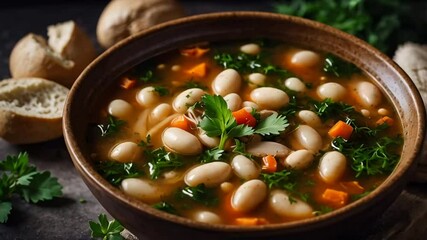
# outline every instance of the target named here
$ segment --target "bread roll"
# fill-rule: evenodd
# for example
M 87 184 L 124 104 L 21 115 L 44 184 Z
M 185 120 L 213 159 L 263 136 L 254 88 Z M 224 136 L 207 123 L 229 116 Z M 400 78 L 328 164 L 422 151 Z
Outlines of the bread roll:
M 62 134 L 62 115 L 65 101 L 68 93 L 68 89 L 54 82 L 39 78 L 21 78 L 19 79 L 8 79 L 0 81 L 0 137 L 13 144 L 26 144 L 42 142 L 60 137 Z
M 103 48 L 108 48 L 119 41 L 140 31 L 147 28 L 163 22 L 185 16 L 182 8 L 177 1 L 171 0 L 112 0 L 106 7 L 99 18 L 96 32 L 98 41 Z
M 38 77 L 52 80 L 69 88 L 71 86 L 82 71 L 96 56 L 96 51 L 94 46 L 88 36 L 72 21 L 66 22 L 54 25 L 48 27 L 48 31 L 49 39 L 47 40 L 42 36 L 30 33 L 17 42 L 11 53 L 9 64 L 10 71 L 13 78 L 30 77 Z

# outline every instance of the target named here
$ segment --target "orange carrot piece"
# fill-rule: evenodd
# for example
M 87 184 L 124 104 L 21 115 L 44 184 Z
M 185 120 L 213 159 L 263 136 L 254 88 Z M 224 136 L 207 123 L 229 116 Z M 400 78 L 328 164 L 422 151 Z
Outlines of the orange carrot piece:
M 181 55 L 186 56 L 192 57 L 196 57 L 197 58 L 202 56 L 210 50 L 211 49 L 207 48 L 193 47 L 195 48 L 191 48 L 181 49 L 180 51 Z
M 386 124 L 389 126 L 392 126 L 394 124 L 394 120 L 391 118 L 387 116 L 383 116 L 383 117 L 379 119 L 376 123 L 377 125 L 381 125 L 385 123 Z
M 171 127 L 176 127 L 182 129 L 186 131 L 190 131 L 191 128 L 189 127 L 191 126 L 189 120 L 183 115 L 179 115 L 172 120 L 170 124 Z
M 205 77 L 207 72 L 207 64 L 203 62 L 193 67 L 187 71 L 187 73 L 195 77 L 200 78 Z
M 352 194 L 360 194 L 364 192 L 366 190 L 358 183 L 360 182 L 354 181 L 350 181 L 346 182 L 340 182 L 340 184 L 344 189 L 347 193 Z
M 249 217 L 244 217 L 240 218 L 236 218 L 235 221 L 236 225 L 245 226 L 249 226 L 264 225 L 269 223 L 265 218 Z
M 129 79 L 128 77 L 124 77 L 121 79 L 120 86 L 120 87 L 126 90 L 130 89 L 136 86 L 137 81 L 133 79 Z
M 347 140 L 350 138 L 353 131 L 353 127 L 340 120 L 328 131 L 329 136 L 334 137 L 332 138 L 341 137 Z
M 336 190 L 328 188 L 323 192 L 322 197 L 323 202 L 333 207 L 338 208 L 344 206 L 348 203 L 349 198 L 349 194 L 346 192 Z
M 277 171 L 277 161 L 273 155 L 268 155 L 262 158 L 263 165 L 262 168 L 262 171 L 269 173 L 273 173 Z
M 252 114 L 248 112 L 243 108 L 237 111 L 233 112 L 232 113 L 232 114 L 236 120 L 236 121 L 238 125 L 243 124 L 253 127 L 257 126 L 256 125 L 256 119 Z

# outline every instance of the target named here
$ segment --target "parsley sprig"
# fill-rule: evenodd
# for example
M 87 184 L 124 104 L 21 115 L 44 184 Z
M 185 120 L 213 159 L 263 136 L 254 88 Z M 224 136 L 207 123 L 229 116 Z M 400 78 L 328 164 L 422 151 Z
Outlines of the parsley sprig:
M 0 223 L 6 223 L 9 215 L 12 209 L 12 204 L 11 200 L 14 195 L 17 195 L 23 198 L 26 202 L 33 203 L 49 200 L 62 195 L 62 186 L 58 183 L 57 178 L 51 176 L 50 172 L 46 171 L 38 171 L 37 168 L 29 163 L 28 153 L 24 152 L 16 155 L 6 157 L 6 159 L 0 162 L 0 171 L 1 175 L 0 180 Z
M 144 175 L 144 173 L 140 167 L 139 169 L 135 163 L 123 163 L 115 161 L 101 161 L 97 163 L 97 168 L 99 173 L 108 181 L 112 184 L 115 185 L 119 185 L 124 179 L 129 178 L 138 177 Z
M 119 132 L 122 126 L 126 124 L 127 123 L 123 120 L 121 120 L 111 115 L 109 115 L 108 118 L 108 122 L 104 124 L 101 124 L 97 125 L 98 129 L 100 130 L 102 138 L 103 137 L 110 136 Z
M 276 114 L 274 114 L 263 120 L 254 128 L 243 124 L 238 125 L 231 111 L 228 109 L 226 101 L 220 96 L 216 95 L 205 95 L 201 98 L 205 108 L 205 112 L 199 125 L 206 133 L 210 137 L 220 136 L 220 142 L 217 149 L 224 150 L 225 142 L 229 139 L 252 135 L 253 134 L 259 134 L 263 136 L 276 135 L 285 130 L 288 125 L 286 117 Z
M 91 237 L 95 239 L 112 240 L 121 240 L 125 239 L 120 234 L 124 229 L 124 228 L 119 221 L 115 220 L 111 220 L 111 221 L 108 220 L 106 215 L 101 213 L 98 217 L 98 222 L 90 221 L 89 220 L 89 224 L 91 232 Z

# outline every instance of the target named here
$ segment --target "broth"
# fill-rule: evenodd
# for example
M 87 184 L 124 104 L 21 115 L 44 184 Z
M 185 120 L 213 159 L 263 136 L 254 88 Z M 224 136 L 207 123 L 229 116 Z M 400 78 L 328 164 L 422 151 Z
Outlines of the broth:
M 354 66 L 332 55 L 272 41 L 250 41 L 252 42 L 206 43 L 172 51 L 156 57 L 130 70 L 117 80 L 117 88 L 91 116 L 94 126 L 88 134 L 88 141 L 93 159 L 99 171 L 105 178 L 128 194 L 163 211 L 204 222 L 225 224 L 252 225 L 280 223 L 313 217 L 341 208 L 374 190 L 393 169 L 398 160 L 402 144 L 400 122 L 391 104 L 369 77 Z

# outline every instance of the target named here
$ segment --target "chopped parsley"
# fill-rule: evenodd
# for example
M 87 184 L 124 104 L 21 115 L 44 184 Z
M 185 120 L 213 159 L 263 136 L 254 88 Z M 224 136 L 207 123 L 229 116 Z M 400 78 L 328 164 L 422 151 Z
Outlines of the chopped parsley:
M 125 229 L 124 228 L 119 221 L 115 220 L 114 219 L 110 221 L 108 220 L 106 215 L 101 213 L 98 217 L 98 222 L 90 221 L 89 220 L 89 224 L 91 232 L 91 237 L 95 239 L 112 240 L 121 240 L 125 239 L 121 236 L 121 232 Z
M 148 163 L 149 168 L 149 172 L 151 179 L 157 179 L 160 175 L 162 173 L 169 170 L 172 170 L 179 167 L 183 166 L 184 164 L 180 156 L 172 152 L 167 151 L 162 147 L 152 150 L 148 149 L 144 151 L 144 154 Z
M 207 188 L 204 184 L 201 184 L 194 187 L 187 186 L 179 191 L 178 190 L 177 196 L 180 198 L 186 198 L 202 204 L 206 206 L 214 206 L 218 205 L 219 201 L 219 199 L 215 192 L 215 189 L 211 188 Z
M 102 138 L 103 137 L 110 136 L 114 134 L 118 133 L 121 127 L 127 123 L 123 120 L 121 120 L 111 115 L 109 115 L 108 118 L 108 123 L 104 124 L 98 124 L 97 126 L 101 133 Z
M 144 171 L 142 169 L 138 168 L 136 164 L 134 163 L 123 163 L 115 161 L 99 161 L 97 164 L 97 168 L 99 173 L 109 182 L 114 185 L 120 185 L 120 184 L 124 179 L 128 178 L 132 178 L 142 176 L 144 175 Z
M 348 62 L 344 61 L 338 57 L 334 55 L 330 54 L 328 54 L 325 59 L 324 65 L 323 67 L 323 71 L 329 74 L 333 75 L 337 77 L 347 77 L 359 71 L 359 69 L 354 65 Z

